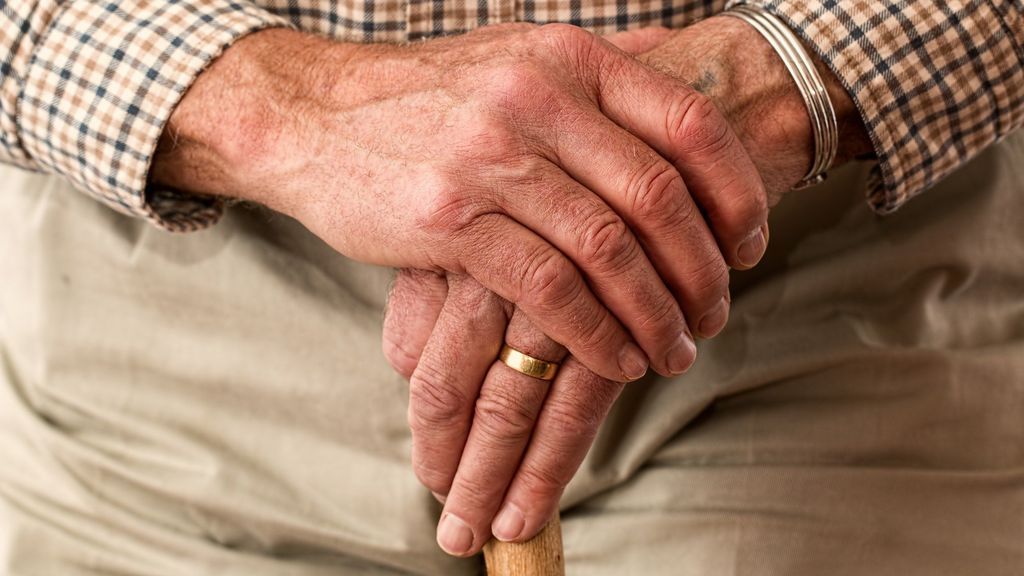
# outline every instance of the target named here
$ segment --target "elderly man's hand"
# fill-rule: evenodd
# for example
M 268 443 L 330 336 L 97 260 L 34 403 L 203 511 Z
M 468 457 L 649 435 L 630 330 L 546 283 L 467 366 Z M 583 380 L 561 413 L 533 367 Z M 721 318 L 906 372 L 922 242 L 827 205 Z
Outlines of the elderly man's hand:
M 438 532 L 438 541 L 450 554 L 465 555 L 478 551 L 491 534 L 503 540 L 523 540 L 533 536 L 553 513 L 563 489 L 577 469 L 623 384 L 592 374 L 571 356 L 563 362 L 557 378 L 550 384 L 515 372 L 495 359 L 503 342 L 532 356 L 555 362 L 565 359 L 565 352 L 510 304 L 467 277 L 403 270 L 394 283 L 385 324 L 385 351 L 395 368 L 412 379 L 409 415 L 413 436 L 413 465 L 420 480 L 446 502 Z M 685 30 L 649 29 L 615 35 L 611 40 L 654 67 L 684 79 L 710 94 L 731 121 L 757 164 L 773 201 L 800 179 L 809 167 L 813 150 L 806 108 L 782 65 L 762 38 L 740 21 L 714 17 Z M 850 100 L 828 75 L 843 130 L 840 162 L 871 148 Z M 717 205 L 701 205 L 711 222 L 724 218 Z
M 402 341 L 403 345 L 422 352 L 417 361 L 391 355 L 395 365 L 411 380 L 408 418 L 413 435 L 412 459 L 417 478 L 446 504 L 436 533 L 439 545 L 450 554 L 465 556 L 478 552 L 492 534 L 504 540 L 522 540 L 535 534 L 553 513 L 562 492 L 586 454 L 602 422 L 624 383 L 604 379 L 587 369 L 536 328 L 520 311 L 470 278 L 454 274 L 443 276 L 424 271 L 402 270 L 394 283 L 385 324 L 385 342 Z M 495 359 L 504 342 L 533 357 L 562 363 L 555 379 L 549 382 L 519 373 Z M 397 349 L 385 344 L 390 353 Z
M 293 216 L 342 253 L 363 262 L 467 274 L 526 313 L 534 323 L 596 373 L 617 381 L 637 379 L 651 366 L 663 374 L 680 374 L 694 361 L 695 349 L 690 328 L 702 336 L 716 333 L 726 321 L 728 266 L 752 266 L 762 255 L 766 197 L 756 169 L 724 118 L 707 98 L 677 80 L 653 70 L 588 32 L 568 26 L 503 25 L 452 38 L 404 46 L 350 46 L 287 30 L 261 31 L 236 43 L 197 80 L 173 115 L 151 173 L 154 184 L 257 201 Z M 697 205 L 715 213 L 713 233 Z

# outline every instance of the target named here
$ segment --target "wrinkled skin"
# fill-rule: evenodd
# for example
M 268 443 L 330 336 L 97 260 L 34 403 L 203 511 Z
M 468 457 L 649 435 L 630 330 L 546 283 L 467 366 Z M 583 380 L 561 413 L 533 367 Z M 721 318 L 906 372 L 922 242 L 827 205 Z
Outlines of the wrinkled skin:
M 501 25 L 460 36 L 403 46 L 345 44 L 290 30 L 262 30 L 235 43 L 197 79 L 171 117 L 150 171 L 152 184 L 258 202 L 293 216 L 340 252 L 356 260 L 405 268 L 395 285 L 385 326 L 385 353 L 398 370 L 411 377 L 410 418 L 414 442 L 414 468 L 425 485 L 447 501 L 438 534 L 442 548 L 460 555 L 474 554 L 491 535 L 520 540 L 533 535 L 547 519 L 624 382 L 638 378 L 650 367 L 665 375 L 680 374 L 695 360 L 693 333 L 708 338 L 723 328 L 729 312 L 728 269 L 756 265 L 767 245 L 767 207 L 809 164 L 806 112 L 768 52 L 756 50 L 756 39 L 736 33 L 739 23 L 713 18 L 679 32 L 652 30 L 618 36 L 613 44 L 572 26 Z M 564 360 L 557 379 L 548 386 L 493 362 L 503 340 L 541 359 Z M 742 45 L 743 58 L 732 63 L 721 55 Z
M 727 288 L 728 264 L 742 265 L 738 246 L 766 222 L 766 197 L 754 164 L 716 107 L 700 92 L 639 62 L 595 35 L 569 26 L 502 25 L 461 36 L 405 46 L 345 45 L 285 30 L 262 31 L 240 41 L 198 79 L 173 116 L 169 136 L 154 166 L 155 182 L 253 200 L 294 216 L 338 251 L 363 262 L 466 274 L 519 308 L 593 371 L 612 380 L 634 380 L 650 366 L 664 374 L 680 374 L 692 363 L 695 352 L 692 333 L 709 313 L 720 313 Z M 188 154 L 191 142 L 206 142 L 220 160 L 196 167 L 198 153 Z M 229 117 L 205 118 L 210 100 L 228 100 Z M 698 206 L 714 206 L 720 217 L 711 231 Z M 204 124 L 214 135 L 190 134 Z M 205 178 L 188 179 L 206 167 Z M 235 92 L 249 88 L 244 102 Z
M 468 277 L 405 269 L 400 272 L 393 287 L 385 328 L 384 349 L 395 368 L 411 379 L 410 420 L 414 438 L 413 461 L 418 477 L 446 504 L 437 536 L 442 548 L 457 555 L 474 554 L 492 534 L 503 540 L 521 541 L 533 536 L 553 513 L 562 492 L 583 459 L 623 384 L 594 374 L 551 339 L 520 310 Z M 804 174 L 813 156 L 807 111 L 779 61 L 758 36 L 731 19 L 713 18 L 682 32 L 656 28 L 617 34 L 608 39 L 653 67 L 672 74 L 710 95 L 728 118 L 757 165 L 772 205 Z M 550 385 L 515 372 L 494 359 L 503 342 L 540 359 L 563 362 L 557 379 Z M 849 100 L 836 84 L 831 87 L 841 118 L 849 118 L 841 161 L 871 148 Z M 718 203 L 700 205 L 714 231 L 727 214 L 728 195 Z M 725 325 L 728 308 L 728 297 L 720 315 L 696 329 L 701 336 L 713 336 Z M 758 233 L 755 262 L 769 239 L 766 225 Z M 740 45 L 748 66 L 732 66 L 728 54 L 737 52 Z M 723 254 L 732 247 L 720 238 Z

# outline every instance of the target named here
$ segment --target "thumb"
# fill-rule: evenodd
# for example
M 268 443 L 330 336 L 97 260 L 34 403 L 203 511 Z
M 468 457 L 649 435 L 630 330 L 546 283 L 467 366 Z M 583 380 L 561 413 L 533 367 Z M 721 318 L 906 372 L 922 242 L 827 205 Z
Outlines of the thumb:
M 656 26 L 614 33 L 604 36 L 603 38 L 625 52 L 633 55 L 637 55 L 652 50 L 666 40 L 673 30 L 663 27 Z

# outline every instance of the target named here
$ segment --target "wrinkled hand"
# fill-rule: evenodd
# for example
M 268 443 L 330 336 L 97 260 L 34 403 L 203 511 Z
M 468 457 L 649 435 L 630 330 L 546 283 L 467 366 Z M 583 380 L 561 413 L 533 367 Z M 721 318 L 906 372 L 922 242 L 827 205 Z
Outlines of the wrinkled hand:
M 571 357 L 565 360 L 557 378 L 549 384 L 519 374 L 495 360 L 503 341 L 531 355 L 550 361 L 562 361 L 566 353 L 511 305 L 468 278 L 403 269 L 394 283 L 385 326 L 385 351 L 392 364 L 412 381 L 409 417 L 414 439 L 413 459 L 417 477 L 439 497 L 447 495 L 437 541 L 449 552 L 460 555 L 475 553 L 492 534 L 500 539 L 521 541 L 532 537 L 553 513 L 563 489 L 580 464 L 622 385 L 591 373 Z M 773 203 L 802 176 L 811 160 L 809 124 L 799 95 L 785 89 L 789 78 L 770 52 L 754 50 L 759 40 L 735 20 L 713 19 L 685 30 L 649 29 L 615 35 L 610 40 L 660 70 L 675 74 L 714 96 L 719 108 L 725 109 L 764 177 Z M 847 124 L 843 160 L 870 149 L 859 122 L 851 120 L 852 102 L 838 91 L 832 97 Z M 735 50 L 740 43 L 749 67 L 736 67 L 712 57 Z M 721 218 L 714 208 L 702 207 L 710 219 Z M 706 56 L 699 63 L 693 54 Z M 756 92 L 758 99 L 743 97 Z
M 563 490 L 584 458 L 601 424 L 624 385 L 595 375 L 533 325 L 523 313 L 470 278 L 453 274 L 442 276 L 422 271 L 402 270 L 393 285 L 385 326 L 385 346 L 392 363 L 410 379 L 409 423 L 413 434 L 412 460 L 417 478 L 445 503 L 437 534 L 439 546 L 451 554 L 465 556 L 478 552 L 492 534 L 503 540 L 523 540 L 535 534 L 553 514 Z M 555 379 L 549 382 L 526 376 L 495 360 L 503 342 L 536 358 L 562 363 Z M 417 358 L 403 355 L 395 343 L 423 351 Z
M 154 183 L 254 200 L 295 217 L 342 254 L 369 263 L 465 273 L 527 314 L 540 328 L 596 373 L 619 381 L 639 378 L 649 366 L 664 374 L 680 374 L 692 363 L 695 351 L 691 330 L 709 336 L 725 324 L 728 265 L 746 266 L 760 258 L 759 244 L 748 246 L 766 219 L 765 195 L 754 165 L 715 106 L 699 92 L 642 64 L 591 33 L 568 26 L 501 25 L 460 36 L 405 46 L 351 46 L 281 30 L 259 32 L 238 42 L 196 81 L 175 112 L 169 134 L 184 134 L 175 142 L 166 142 L 153 167 Z M 211 148 L 220 160 L 200 170 L 194 162 Z M 714 235 L 701 215 L 699 205 L 716 213 Z M 234 93 L 257 85 L 247 100 Z M 189 153 L 189 142 L 208 143 Z M 268 70 L 286 77 L 265 79 Z
M 532 537 L 552 515 L 563 491 L 584 458 L 600 426 L 624 385 L 589 371 L 540 330 L 513 305 L 466 276 L 405 269 L 400 271 L 392 288 L 385 323 L 384 350 L 392 365 L 410 380 L 409 424 L 413 435 L 412 460 L 417 478 L 445 503 L 437 534 L 438 544 L 449 553 L 462 556 L 476 554 L 491 536 L 512 542 Z M 556 378 L 549 383 L 518 373 L 495 359 L 504 343 L 537 358 L 562 363 Z M 666 29 L 649 29 L 614 36 L 615 43 L 629 52 L 647 52 L 669 38 Z M 714 335 L 721 326 L 705 331 Z

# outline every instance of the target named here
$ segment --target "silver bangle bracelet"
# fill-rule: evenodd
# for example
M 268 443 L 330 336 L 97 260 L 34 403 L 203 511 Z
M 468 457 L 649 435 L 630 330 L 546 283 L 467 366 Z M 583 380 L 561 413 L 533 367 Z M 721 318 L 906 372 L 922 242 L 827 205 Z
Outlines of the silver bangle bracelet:
M 834 160 L 838 149 L 838 126 L 834 108 L 824 83 L 808 54 L 792 31 L 776 17 L 759 6 L 740 4 L 722 13 L 744 21 L 762 35 L 777 53 L 794 81 L 808 109 L 815 146 L 814 160 L 806 176 L 795 185 L 794 189 L 805 188 L 822 182 Z

